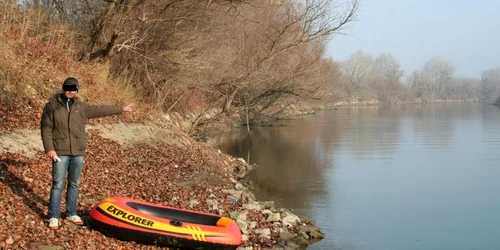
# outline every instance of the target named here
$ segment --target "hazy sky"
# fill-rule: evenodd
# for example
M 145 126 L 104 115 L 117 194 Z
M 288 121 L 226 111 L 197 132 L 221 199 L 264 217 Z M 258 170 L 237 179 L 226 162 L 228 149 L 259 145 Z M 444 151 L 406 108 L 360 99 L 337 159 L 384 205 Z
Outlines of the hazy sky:
M 500 0 L 361 0 L 361 4 L 358 12 L 357 21 L 350 24 L 350 28 L 344 30 L 345 35 L 336 35 L 330 40 L 328 55 L 337 61 L 346 60 L 350 55 L 359 50 L 371 53 L 374 57 L 384 52 L 390 52 L 400 63 L 405 75 L 422 68 L 425 62 L 435 56 L 447 58 L 453 62 L 456 69 L 455 75 L 467 77 L 480 77 L 482 71 L 493 68 L 500 67 Z

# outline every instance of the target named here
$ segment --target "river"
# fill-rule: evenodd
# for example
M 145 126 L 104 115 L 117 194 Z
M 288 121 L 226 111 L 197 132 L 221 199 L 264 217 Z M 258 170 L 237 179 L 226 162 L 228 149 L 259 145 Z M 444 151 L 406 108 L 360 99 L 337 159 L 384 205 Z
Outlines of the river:
M 273 127 L 252 127 L 249 132 L 243 129 L 215 137 L 216 147 L 231 155 L 242 158 L 259 166 L 249 177 L 255 188 L 255 194 L 259 200 L 274 200 L 277 207 L 290 208 L 296 213 L 315 220 L 325 234 L 325 239 L 312 245 L 307 249 L 318 250 L 416 250 L 424 249 L 443 250 L 500 249 L 500 108 L 480 103 L 445 103 L 441 104 L 419 104 L 392 106 L 344 107 L 320 112 L 302 119 L 281 121 Z

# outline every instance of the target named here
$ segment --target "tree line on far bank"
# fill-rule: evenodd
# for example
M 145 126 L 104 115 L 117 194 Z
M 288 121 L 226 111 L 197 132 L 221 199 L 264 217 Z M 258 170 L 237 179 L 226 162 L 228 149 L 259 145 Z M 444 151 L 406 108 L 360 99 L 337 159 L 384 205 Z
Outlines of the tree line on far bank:
M 469 77 L 455 77 L 455 68 L 452 61 L 442 57 L 434 57 L 425 62 L 422 68 L 403 77 L 403 72 L 398 61 L 389 53 L 383 53 L 374 58 L 370 53 L 359 50 L 351 55 L 349 59 L 341 63 L 342 76 L 351 88 L 353 98 L 364 100 L 377 100 L 383 103 L 391 104 L 401 102 L 431 102 L 439 100 L 477 101 L 496 102 L 500 94 L 500 67 L 484 70 L 480 79 Z
M 389 54 L 383 54 L 375 58 L 364 52 L 357 52 L 345 63 L 326 57 L 325 47 L 329 39 L 357 21 L 356 16 L 359 6 L 358 0 L 331 1 L 327 0 L 69 0 L 7 0 L 0 3 L 0 27 L 3 40 L 12 39 L 19 41 L 17 55 L 43 63 L 62 72 L 72 72 L 75 63 L 105 68 L 109 82 L 93 82 L 95 72 L 81 71 L 76 75 L 85 83 L 104 85 L 99 89 L 108 89 L 106 84 L 119 83 L 134 90 L 136 97 L 145 101 L 150 107 L 163 112 L 178 112 L 182 114 L 194 114 L 190 133 L 200 126 L 229 118 L 239 118 L 242 123 L 250 123 L 279 117 L 289 105 L 299 103 L 328 103 L 377 100 L 383 103 L 394 103 L 410 101 L 431 101 L 439 99 L 481 100 L 494 98 L 500 91 L 498 80 L 498 69 L 485 72 L 482 80 L 455 78 L 452 64 L 440 59 L 431 59 L 422 71 L 414 72 L 404 80 L 398 62 Z M 52 85 L 50 72 L 36 72 L 28 77 L 18 74 L 13 65 L 0 65 L 5 73 L 0 88 L 0 96 L 21 92 L 15 90 L 16 82 L 40 80 Z M 38 92 L 45 95 L 46 87 L 38 86 Z M 22 86 L 17 89 L 26 92 Z

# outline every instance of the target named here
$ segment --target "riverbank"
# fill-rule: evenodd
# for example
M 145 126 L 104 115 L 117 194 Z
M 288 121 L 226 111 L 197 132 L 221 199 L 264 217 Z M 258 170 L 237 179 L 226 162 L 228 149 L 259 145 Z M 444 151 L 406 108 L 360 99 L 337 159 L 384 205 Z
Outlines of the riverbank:
M 235 220 L 243 233 L 243 244 L 238 248 L 242 250 L 259 249 L 301 249 L 324 237 L 320 229 L 308 218 L 298 216 L 284 208 L 275 208 L 273 201 L 258 201 L 250 189 L 239 181 L 254 167 L 241 159 L 235 159 L 206 144 L 195 141 L 186 134 L 177 129 L 182 126 L 182 120 L 171 116 L 160 121 L 140 124 L 115 122 L 111 123 L 95 123 L 88 127 L 88 141 L 89 147 L 80 192 L 79 211 L 86 222 L 92 205 L 107 197 L 114 196 L 124 196 L 170 206 L 226 215 Z M 42 151 L 39 129 L 13 129 L 0 132 L 0 205 L 0 219 L 3 226 L 0 233 L 0 248 L 11 249 L 31 248 L 46 249 L 58 249 L 63 248 L 78 249 L 84 246 L 88 249 L 160 249 L 155 246 L 141 245 L 131 242 L 124 242 L 104 236 L 91 228 L 74 226 L 63 219 L 61 228 L 55 231 L 48 229 L 46 216 L 47 212 L 48 194 L 50 187 L 50 163 Z

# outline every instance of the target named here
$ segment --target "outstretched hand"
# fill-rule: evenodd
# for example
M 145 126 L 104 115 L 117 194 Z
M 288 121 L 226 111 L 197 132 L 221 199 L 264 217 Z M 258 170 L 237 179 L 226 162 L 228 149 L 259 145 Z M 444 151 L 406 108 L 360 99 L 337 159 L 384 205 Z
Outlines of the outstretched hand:
M 133 105 L 135 104 L 131 103 L 130 104 L 122 106 L 123 113 L 124 112 L 130 112 L 134 110 L 132 110 L 132 106 L 135 106 Z

